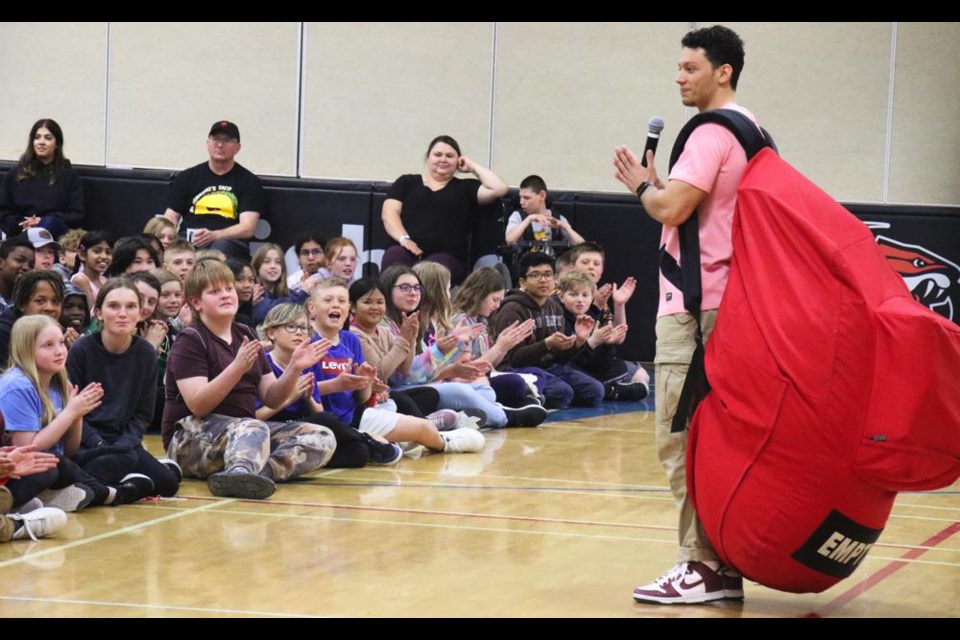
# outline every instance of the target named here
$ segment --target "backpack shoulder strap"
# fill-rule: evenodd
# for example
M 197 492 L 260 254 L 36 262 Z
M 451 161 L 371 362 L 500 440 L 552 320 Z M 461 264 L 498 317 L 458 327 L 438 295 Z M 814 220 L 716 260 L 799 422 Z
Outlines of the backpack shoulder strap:
M 696 128 L 705 123 L 714 123 L 725 127 L 733 134 L 744 149 L 748 162 L 761 150 L 768 147 L 778 151 L 772 137 L 767 131 L 757 125 L 741 112 L 731 109 L 718 109 L 699 113 L 689 120 L 681 130 L 671 152 L 669 166 L 671 170 L 684 150 L 687 140 Z
M 700 401 L 710 389 L 704 366 L 704 351 L 700 318 L 702 294 L 698 212 L 694 212 L 679 228 L 680 265 L 675 262 L 662 246 L 660 250 L 660 267 L 663 275 L 682 291 L 685 309 L 694 317 L 697 326 L 695 336 L 696 346 L 671 427 L 672 432 L 683 431 Z M 734 135 L 745 151 L 748 162 L 761 150 L 768 147 L 777 151 L 771 135 L 740 112 L 730 109 L 717 109 L 700 113 L 689 120 L 681 130 L 671 152 L 669 166 L 671 170 L 680 157 L 690 136 L 696 128 L 703 124 L 714 123 L 725 127 Z

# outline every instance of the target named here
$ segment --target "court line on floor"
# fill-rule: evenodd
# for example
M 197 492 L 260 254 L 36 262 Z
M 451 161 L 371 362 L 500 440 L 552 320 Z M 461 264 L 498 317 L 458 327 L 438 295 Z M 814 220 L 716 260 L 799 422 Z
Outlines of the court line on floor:
M 490 479 L 520 480 L 534 482 L 548 482 L 581 483 L 587 485 L 604 485 L 614 487 L 632 488 L 669 491 L 668 487 L 660 485 L 629 484 L 629 483 L 598 481 L 579 479 L 537 477 L 491 474 L 483 473 L 482 478 Z M 348 470 L 354 472 L 369 472 L 430 475 L 452 475 L 436 471 L 391 467 L 376 467 L 368 466 L 361 468 Z
M 901 558 L 894 560 L 869 576 L 856 585 L 848 589 L 822 607 L 821 612 L 810 614 L 811 617 L 823 617 L 831 614 L 836 610 L 858 597 L 927 552 L 926 548 L 917 548 L 905 552 Z M 955 522 L 929 538 L 922 543 L 922 547 L 935 547 L 960 531 L 960 523 Z
M 402 521 L 367 518 L 354 518 L 338 516 L 327 516 L 308 514 L 274 513 L 229 508 L 217 510 L 217 514 L 252 515 L 257 515 L 271 518 L 319 520 L 360 524 L 379 524 L 393 526 L 446 529 L 469 531 L 554 536 L 601 540 L 662 543 L 675 545 L 677 540 L 673 537 L 666 539 L 588 534 L 558 531 L 548 531 L 494 527 L 480 527 L 476 526 Z
M 554 524 L 567 524 L 604 527 L 676 531 L 676 526 L 636 524 L 638 523 L 621 523 L 546 517 L 526 516 L 519 516 L 504 514 L 489 514 L 474 512 L 465 512 L 389 507 L 382 507 L 362 505 L 351 505 L 297 501 L 271 501 L 260 504 L 271 505 L 339 509 L 353 511 L 369 511 L 374 512 L 440 516 L 513 521 L 528 522 L 538 522 Z M 233 512 L 229 509 L 222 512 Z
M 891 513 L 890 518 L 907 519 L 928 521 L 941 522 L 947 522 L 960 524 L 956 518 L 940 518 L 928 516 L 918 516 L 906 514 L 895 514 Z
M 885 543 L 879 542 L 874 545 L 875 548 L 885 547 L 883 548 L 914 549 L 923 549 L 927 551 L 931 551 L 951 553 L 960 553 L 960 548 L 954 547 L 935 547 L 916 545 L 893 543 Z
M 607 427 L 600 427 L 585 425 L 583 426 L 571 424 L 557 423 L 546 423 L 549 428 L 587 431 L 622 432 L 634 434 L 655 434 L 655 429 L 646 426 L 631 429 Z
M 907 562 L 915 564 L 925 564 L 951 567 L 956 568 L 960 568 L 960 562 L 950 562 L 929 560 L 913 559 L 905 560 L 901 558 L 888 557 L 884 556 L 877 556 L 871 559 L 874 560 L 884 560 L 892 562 Z
M 895 503 L 894 508 L 917 508 L 950 511 L 956 511 L 960 512 L 960 507 L 950 506 L 912 504 L 907 504 Z M 919 495 L 952 495 L 942 492 L 929 492 Z
M 669 495 L 663 497 L 650 495 L 646 493 L 669 493 L 665 490 L 637 489 L 586 489 L 551 487 L 481 485 L 465 484 L 429 483 L 407 483 L 353 482 L 345 481 L 343 482 L 299 482 L 300 485 L 330 487 L 343 487 L 347 488 L 368 487 L 411 488 L 483 490 L 514 491 L 526 491 L 538 493 L 580 494 L 594 496 L 604 494 L 611 497 L 642 499 L 673 502 L 673 497 Z
M 234 502 L 237 499 L 229 498 L 225 499 L 211 498 L 214 502 L 186 509 L 176 509 L 176 513 L 171 514 L 132 525 L 125 526 L 118 529 L 108 531 L 92 536 L 81 538 L 77 540 L 13 558 L 0 562 L 0 569 L 19 563 L 91 543 L 126 533 L 137 531 L 151 526 Z
M 329 618 L 335 616 L 325 616 L 302 613 L 289 613 L 255 610 L 229 609 L 141 603 L 117 602 L 72 599 L 17 596 L 0 596 L 0 600 L 23 602 L 38 602 L 58 604 L 135 608 L 156 609 L 210 613 L 219 613 L 233 615 L 240 615 L 306 618 Z

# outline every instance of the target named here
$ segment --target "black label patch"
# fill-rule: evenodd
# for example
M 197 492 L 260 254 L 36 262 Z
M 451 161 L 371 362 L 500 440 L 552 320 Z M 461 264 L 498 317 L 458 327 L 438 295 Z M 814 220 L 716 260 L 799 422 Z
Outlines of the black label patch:
M 834 509 L 824 520 L 806 542 L 791 555 L 793 559 L 814 570 L 824 574 L 840 578 L 847 578 L 857 568 L 882 533 L 882 529 L 871 529 L 857 523 Z

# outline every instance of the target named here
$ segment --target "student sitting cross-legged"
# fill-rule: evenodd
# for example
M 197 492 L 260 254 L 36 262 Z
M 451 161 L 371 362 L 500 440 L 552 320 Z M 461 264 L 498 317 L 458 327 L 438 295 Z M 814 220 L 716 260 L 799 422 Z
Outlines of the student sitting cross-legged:
M 442 432 L 429 420 L 368 406 L 376 385 L 377 395 L 384 400 L 389 388 L 376 377 L 376 367 L 365 362 L 360 339 L 352 333 L 342 329 L 350 309 L 349 293 L 344 280 L 332 277 L 315 284 L 310 302 L 315 327 L 321 338 L 326 338 L 333 345 L 322 359 L 318 386 L 324 406 L 342 421 L 374 436 L 381 436 L 391 442 L 414 442 L 436 451 L 459 453 L 481 451 L 485 444 L 485 437 L 477 431 L 464 427 Z
M 541 253 L 528 253 L 520 259 L 519 289 L 507 293 L 498 312 L 494 315 L 491 324 L 495 336 L 518 323 L 533 319 L 535 323 L 534 333 L 509 350 L 506 359 L 511 367 L 538 367 L 546 372 L 544 393 L 549 404 L 552 395 L 578 406 L 598 406 L 604 395 L 603 385 L 597 380 L 569 364 L 583 347 L 574 336 L 565 336 L 563 308 L 557 300 L 551 298 L 555 281 L 554 263 L 552 258 Z
M 314 365 L 323 354 L 324 344 L 304 342 L 292 351 L 288 368 L 277 378 L 262 351 L 260 342 L 250 329 L 234 322 L 238 304 L 233 272 L 218 260 L 200 260 L 185 278 L 185 296 L 196 316 L 194 323 L 181 332 L 173 346 L 167 363 L 166 402 L 161 431 L 168 455 L 180 465 L 185 477 L 206 478 L 213 495 L 258 499 L 268 498 L 275 490 L 275 481 L 286 481 L 323 466 L 330 460 L 336 446 L 333 433 L 326 427 L 300 422 L 266 422 L 255 418 L 255 405 L 258 398 L 268 407 L 280 408 L 295 391 L 300 371 Z
M 576 346 L 582 346 L 570 364 L 602 382 L 605 390 L 604 400 L 640 400 L 647 397 L 649 376 L 640 364 L 620 358 L 617 354 L 615 345 L 622 343 L 628 329 L 626 324 L 603 323 L 589 315 L 594 294 L 595 283 L 587 273 L 572 270 L 560 277 L 558 299 L 564 307 L 564 333 L 568 336 L 576 336 Z
M 257 418 L 284 422 L 304 421 L 329 427 L 336 438 L 336 449 L 326 468 L 361 468 L 369 461 L 378 464 L 395 464 L 402 456 L 402 450 L 398 445 L 379 440 L 344 424 L 333 414 L 324 410 L 316 382 L 320 377 L 321 364 L 317 363 L 310 368 L 302 371 L 293 395 L 287 400 L 287 404 L 279 410 L 257 405 Z M 306 310 L 303 305 L 284 303 L 271 308 L 260 328 L 261 334 L 275 346 L 266 356 L 276 375 L 280 376 L 289 365 L 294 350 L 303 343 L 309 341 L 311 331 Z

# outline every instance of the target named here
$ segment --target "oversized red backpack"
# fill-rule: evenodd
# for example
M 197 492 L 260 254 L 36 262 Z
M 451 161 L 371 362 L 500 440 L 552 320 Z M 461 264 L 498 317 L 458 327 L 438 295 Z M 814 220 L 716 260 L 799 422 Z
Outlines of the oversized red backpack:
M 729 280 L 713 332 L 706 344 L 704 366 L 710 389 L 695 410 L 688 447 L 688 487 L 706 533 L 721 558 L 749 578 L 770 587 L 791 592 L 820 592 L 853 573 L 883 531 L 898 490 L 932 490 L 952 484 L 960 475 L 960 328 L 913 300 L 902 279 L 889 267 L 866 226 L 762 143 L 744 144 L 750 160 L 739 188 L 733 227 L 733 256 Z M 742 142 L 758 135 L 756 127 L 738 113 L 715 111 L 705 119 L 731 128 Z

